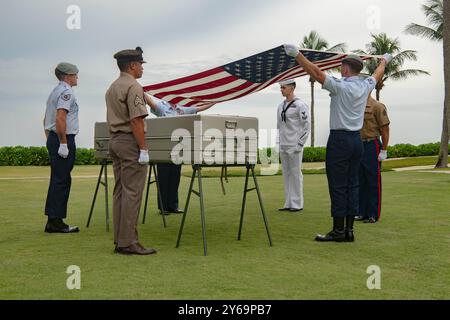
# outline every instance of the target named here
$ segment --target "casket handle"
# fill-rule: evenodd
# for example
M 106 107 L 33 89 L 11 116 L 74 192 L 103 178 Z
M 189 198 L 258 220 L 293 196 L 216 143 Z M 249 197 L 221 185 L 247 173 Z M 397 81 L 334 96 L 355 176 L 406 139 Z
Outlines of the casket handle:
M 236 129 L 237 125 L 237 121 L 233 121 L 227 120 L 225 122 L 225 127 L 228 129 Z

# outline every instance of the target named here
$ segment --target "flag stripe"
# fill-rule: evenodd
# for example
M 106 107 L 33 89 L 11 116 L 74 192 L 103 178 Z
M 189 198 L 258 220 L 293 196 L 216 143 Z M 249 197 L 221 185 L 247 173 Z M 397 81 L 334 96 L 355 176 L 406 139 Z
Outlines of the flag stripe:
M 215 68 L 210 70 L 199 73 L 194 75 L 181 78 L 174 80 L 161 83 L 153 85 L 145 86 L 143 87 L 145 92 L 146 91 L 171 88 L 172 87 L 181 84 L 185 85 L 186 83 L 190 83 L 195 84 L 195 80 L 203 79 L 211 76 L 212 78 L 210 79 L 214 79 L 214 76 L 221 78 L 220 74 L 225 72 L 220 68 Z M 172 89 L 177 89 L 176 87 Z

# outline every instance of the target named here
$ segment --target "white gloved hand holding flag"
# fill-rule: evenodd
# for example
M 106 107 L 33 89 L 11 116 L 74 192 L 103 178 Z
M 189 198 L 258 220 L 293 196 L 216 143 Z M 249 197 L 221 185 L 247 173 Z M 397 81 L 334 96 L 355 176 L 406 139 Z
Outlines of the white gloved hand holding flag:
M 387 64 L 390 63 L 390 62 L 392 59 L 393 58 L 391 54 L 387 53 L 386 52 L 383 56 L 383 58 L 386 62 Z
M 287 55 L 295 58 L 298 54 L 300 49 L 299 48 L 298 46 L 291 44 L 284 44 L 284 48 Z

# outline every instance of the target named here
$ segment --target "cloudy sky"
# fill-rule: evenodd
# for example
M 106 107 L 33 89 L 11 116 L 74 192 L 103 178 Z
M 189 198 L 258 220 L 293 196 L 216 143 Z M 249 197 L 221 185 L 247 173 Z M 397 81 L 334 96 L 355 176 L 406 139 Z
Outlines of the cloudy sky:
M 350 50 L 362 48 L 370 41 L 370 34 L 383 32 L 400 39 L 402 49 L 418 50 L 419 61 L 406 63 L 404 67 L 423 69 L 430 72 L 432 76 L 419 76 L 402 82 L 388 81 L 381 93 L 382 101 L 387 105 L 391 121 L 391 143 L 416 143 L 439 142 L 444 94 L 442 58 L 442 44 L 403 34 L 404 27 L 411 22 L 426 23 L 419 6 L 426 0 L 314 0 L 170 0 L 86 1 L 44 0 L 37 1 L 3 0 L 0 15 L 0 146 L 16 145 L 33 146 L 46 145 L 42 125 L 48 94 L 57 83 L 53 71 L 58 62 L 67 61 L 76 64 L 80 69 L 79 84 L 75 89 L 80 108 L 80 133 L 76 140 L 79 147 L 93 147 L 93 123 L 106 120 L 104 93 L 119 73 L 112 54 L 122 49 L 142 46 L 147 63 L 140 84 L 146 85 L 176 78 L 209 69 L 266 50 L 284 43 L 300 43 L 304 35 L 314 29 L 331 44 L 346 42 Z M 209 114 L 226 114 L 258 117 L 260 128 L 268 132 L 276 127 L 276 108 L 282 99 L 277 84 L 258 93 L 236 100 L 219 104 L 205 112 Z M 316 92 L 316 145 L 325 145 L 329 129 L 329 95 L 317 85 Z M 304 77 L 298 79 L 297 96 L 309 103 L 310 97 L 308 80 Z M 66 13 L 74 5 L 80 9 L 80 28 L 68 28 L 67 22 L 74 22 L 72 12 Z

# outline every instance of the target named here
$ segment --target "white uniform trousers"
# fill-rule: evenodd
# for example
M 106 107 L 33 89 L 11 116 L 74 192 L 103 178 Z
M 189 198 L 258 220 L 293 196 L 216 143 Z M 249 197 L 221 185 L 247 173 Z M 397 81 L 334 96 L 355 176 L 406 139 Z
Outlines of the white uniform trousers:
M 303 192 L 303 176 L 301 170 L 303 151 L 298 151 L 295 147 L 291 147 L 287 148 L 282 146 L 280 148 L 280 157 L 282 165 L 284 184 L 285 199 L 284 208 L 298 209 L 302 209 L 304 205 Z

